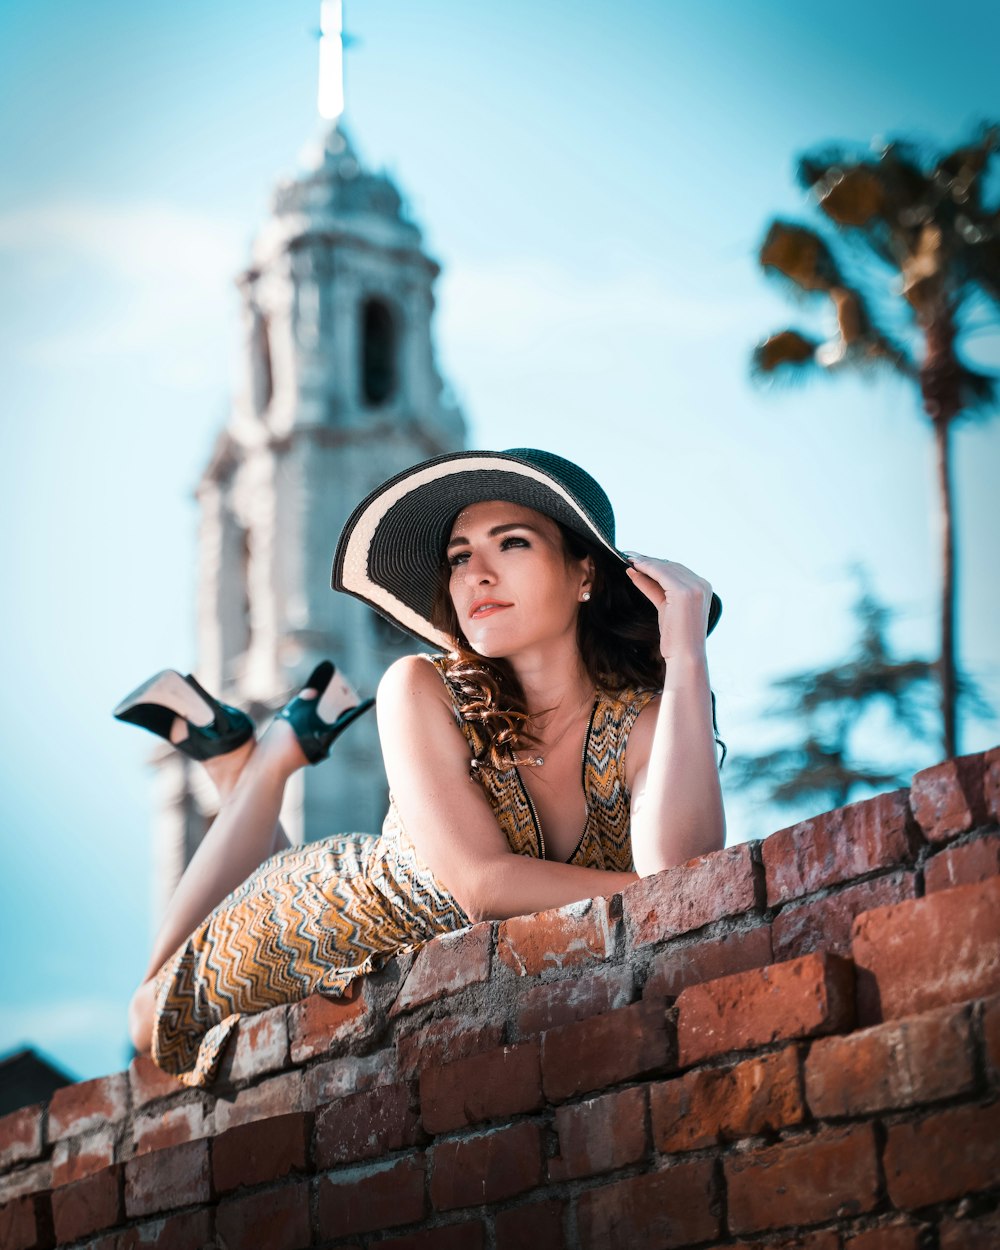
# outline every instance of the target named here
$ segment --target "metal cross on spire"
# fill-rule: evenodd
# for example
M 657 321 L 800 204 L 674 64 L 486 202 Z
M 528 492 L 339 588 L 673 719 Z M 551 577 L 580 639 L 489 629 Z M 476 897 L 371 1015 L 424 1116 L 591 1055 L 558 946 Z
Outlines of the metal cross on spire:
M 345 107 L 344 76 L 344 51 L 356 41 L 343 30 L 343 0 L 321 0 L 318 107 L 321 117 L 333 122 L 343 114 Z

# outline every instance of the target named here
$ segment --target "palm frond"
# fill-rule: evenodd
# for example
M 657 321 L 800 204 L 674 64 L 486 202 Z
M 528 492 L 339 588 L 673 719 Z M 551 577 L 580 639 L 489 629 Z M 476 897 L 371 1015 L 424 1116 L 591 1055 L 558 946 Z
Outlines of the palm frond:
M 810 368 L 816 367 L 816 352 L 820 345 L 818 341 L 809 338 L 795 330 L 789 329 L 771 335 L 754 349 L 751 356 L 751 375 L 757 380 L 772 376 L 779 371 L 789 379 L 801 377 Z
M 776 218 L 770 225 L 758 253 L 759 262 L 767 275 L 789 283 L 796 290 L 808 293 L 827 293 L 835 286 L 843 285 L 840 272 L 832 253 L 823 238 L 812 229 Z

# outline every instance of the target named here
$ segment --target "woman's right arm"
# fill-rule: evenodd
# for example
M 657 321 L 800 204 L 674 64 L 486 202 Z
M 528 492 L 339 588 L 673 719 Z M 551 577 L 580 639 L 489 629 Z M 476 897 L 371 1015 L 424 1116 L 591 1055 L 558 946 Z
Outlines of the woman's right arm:
M 449 695 L 435 667 L 418 656 L 405 656 L 390 666 L 380 683 L 376 707 L 383 755 L 389 784 L 408 837 L 436 877 L 473 920 L 499 919 L 536 912 L 582 899 L 615 893 L 637 879 L 636 873 L 617 873 L 513 854 L 481 787 L 469 777 L 470 748 L 454 717 Z

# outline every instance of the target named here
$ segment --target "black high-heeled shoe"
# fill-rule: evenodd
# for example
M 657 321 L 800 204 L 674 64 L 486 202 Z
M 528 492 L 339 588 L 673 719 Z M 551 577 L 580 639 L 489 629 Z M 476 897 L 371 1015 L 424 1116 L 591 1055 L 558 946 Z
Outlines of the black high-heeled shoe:
M 184 676 L 170 669 L 157 673 L 129 694 L 113 711 L 114 718 L 137 725 L 168 741 L 176 718 L 186 721 L 188 732 L 186 739 L 171 744 L 191 759 L 203 761 L 228 753 L 247 742 L 254 735 L 254 723 L 244 712 L 219 702 L 205 690 L 192 675 Z
M 317 690 L 316 698 L 304 699 L 298 694 L 277 715 L 291 724 L 303 753 L 312 765 L 328 758 L 332 744 L 347 727 L 367 711 L 376 701 L 371 697 L 346 710 L 332 723 L 325 722 L 318 714 L 317 707 L 336 670 L 332 662 L 326 659 L 317 666 L 304 684 L 303 689 L 309 688 Z

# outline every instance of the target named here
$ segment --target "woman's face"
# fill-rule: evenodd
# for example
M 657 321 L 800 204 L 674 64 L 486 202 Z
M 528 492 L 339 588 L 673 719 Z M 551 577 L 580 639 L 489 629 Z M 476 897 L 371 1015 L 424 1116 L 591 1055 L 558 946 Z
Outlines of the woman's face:
M 532 509 L 500 500 L 469 505 L 456 517 L 445 554 L 450 568 L 449 591 L 460 628 L 473 650 L 486 657 L 505 659 L 529 648 L 567 636 L 575 639 L 576 618 L 583 592 L 591 587 L 593 574 L 590 557 L 577 560 L 567 555 L 559 527 L 552 519 Z

